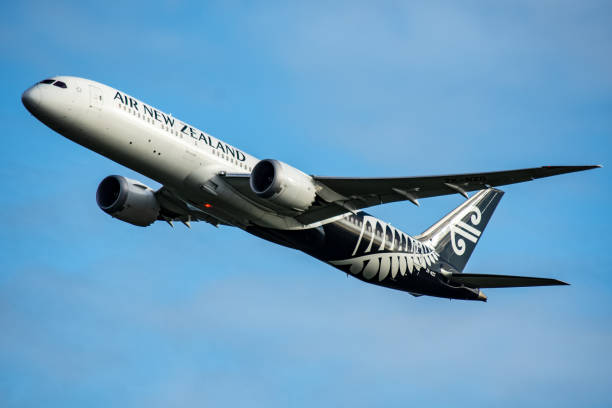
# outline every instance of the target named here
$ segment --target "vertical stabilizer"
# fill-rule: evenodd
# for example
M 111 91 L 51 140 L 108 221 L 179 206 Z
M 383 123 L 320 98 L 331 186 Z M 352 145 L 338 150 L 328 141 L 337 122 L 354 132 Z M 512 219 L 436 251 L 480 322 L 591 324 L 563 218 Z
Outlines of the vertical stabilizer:
M 445 269 L 452 269 L 452 272 L 461 272 L 464 268 L 503 194 L 500 190 L 490 188 L 478 192 L 461 205 L 437 222 L 416 238 L 420 240 L 429 242 L 440 256 L 440 262 L 447 264 Z

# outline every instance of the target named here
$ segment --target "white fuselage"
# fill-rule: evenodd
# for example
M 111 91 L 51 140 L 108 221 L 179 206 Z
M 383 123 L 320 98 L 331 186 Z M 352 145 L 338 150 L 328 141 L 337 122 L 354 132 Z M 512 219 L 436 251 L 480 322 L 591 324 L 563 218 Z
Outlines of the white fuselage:
M 178 119 L 118 90 L 97 82 L 77 77 L 60 76 L 52 78 L 68 84 L 66 88 L 40 83 L 35 85 L 24 93 L 33 113 L 43 122 L 66 137 L 162 184 L 184 200 L 223 222 L 243 228 L 250 225 L 282 229 L 301 229 L 313 227 L 317 224 L 303 225 L 290 216 L 279 214 L 241 196 L 222 180 L 220 173 L 250 173 L 258 159 Z

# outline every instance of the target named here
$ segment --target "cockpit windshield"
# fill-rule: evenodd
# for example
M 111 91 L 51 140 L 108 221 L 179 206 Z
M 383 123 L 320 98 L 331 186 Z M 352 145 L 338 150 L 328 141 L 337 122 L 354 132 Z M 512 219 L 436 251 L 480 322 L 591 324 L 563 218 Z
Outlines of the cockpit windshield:
M 62 81 L 57 81 L 53 79 L 46 79 L 41 81 L 38 83 L 45 84 L 53 84 L 53 85 L 61 88 L 66 89 L 67 87 L 66 83 Z

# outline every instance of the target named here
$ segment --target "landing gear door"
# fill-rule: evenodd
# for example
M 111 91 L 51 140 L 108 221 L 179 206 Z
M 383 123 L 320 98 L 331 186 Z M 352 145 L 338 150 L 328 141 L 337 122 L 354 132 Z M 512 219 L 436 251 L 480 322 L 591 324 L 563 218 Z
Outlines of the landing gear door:
M 89 106 L 93 109 L 99 111 L 102 109 L 103 103 L 103 97 L 102 90 L 95 86 L 91 85 L 89 86 L 90 98 L 90 102 Z

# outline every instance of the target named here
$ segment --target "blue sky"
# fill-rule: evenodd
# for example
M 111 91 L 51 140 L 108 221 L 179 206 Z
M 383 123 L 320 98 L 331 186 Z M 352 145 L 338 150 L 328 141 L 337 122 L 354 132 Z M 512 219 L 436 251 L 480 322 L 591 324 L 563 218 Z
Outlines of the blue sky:
M 606 1 L 420 2 L 228 2 L 210 3 L 174 1 L 112 5 L 102 2 L 25 2 L 4 2 L 0 7 L 2 93 L 0 107 L 4 149 L 0 149 L 1 209 L 0 234 L 0 405 L 4 407 L 160 406 L 460 406 L 612 406 L 612 292 L 610 230 L 612 122 L 612 6 Z M 312 174 L 346 176 L 405 176 L 508 169 L 554 164 L 604 164 L 604 169 L 505 187 L 506 194 L 466 269 L 470 272 L 547 276 L 571 282 L 569 287 L 486 290 L 489 303 L 452 301 L 413 296 L 363 283 L 300 253 L 267 243 L 235 229 L 196 225 L 190 230 L 159 223 L 143 230 L 112 219 L 97 208 L 94 197 L 98 182 L 108 174 L 122 174 L 158 187 L 156 183 L 68 141 L 36 121 L 21 105 L 20 94 L 34 82 L 57 73 L 91 78 L 127 92 L 261 158 L 278 158 Z M 408 233 L 418 233 L 463 201 L 459 195 L 423 200 L 420 209 L 404 202 L 370 210 Z

